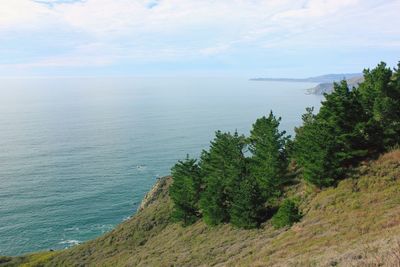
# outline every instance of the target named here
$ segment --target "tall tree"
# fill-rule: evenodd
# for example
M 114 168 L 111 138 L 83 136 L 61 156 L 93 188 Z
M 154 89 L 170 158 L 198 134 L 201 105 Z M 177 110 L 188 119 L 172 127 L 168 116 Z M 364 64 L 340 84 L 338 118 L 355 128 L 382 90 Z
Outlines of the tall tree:
M 357 163 L 359 159 L 363 158 L 367 153 L 361 129 L 361 124 L 365 119 L 362 106 L 360 102 L 357 90 L 350 90 L 345 80 L 340 83 L 335 83 L 333 92 L 325 95 L 325 101 L 323 101 L 318 115 L 312 115 L 308 109 L 308 113 L 303 116 L 303 127 L 296 129 L 295 148 L 295 158 L 301 167 L 303 172 L 304 179 L 309 182 L 320 187 L 332 185 L 337 179 L 341 178 L 348 167 Z
M 209 151 L 203 151 L 200 164 L 204 178 L 205 184 L 205 189 L 201 196 L 200 204 L 204 219 L 207 224 L 214 225 L 224 222 L 228 222 L 230 218 L 229 213 L 234 195 L 235 190 L 239 185 L 245 174 L 245 158 L 243 152 L 245 145 L 245 140 L 244 136 L 239 136 L 237 132 L 233 134 L 217 131 L 215 138 L 211 143 Z
M 353 90 L 349 89 L 347 82 L 344 80 L 339 83 L 334 83 L 334 91 L 329 94 L 325 94 L 325 99 L 317 116 L 317 120 L 325 122 L 331 130 L 331 134 L 334 135 L 335 142 L 335 146 L 333 149 L 334 154 L 332 154 L 333 160 L 338 161 L 339 165 L 345 168 L 353 165 L 366 156 L 368 151 L 365 148 L 365 144 L 361 129 L 362 125 L 366 118 L 362 105 L 360 101 L 360 96 L 357 89 L 353 88 Z M 342 174 L 338 172 L 338 177 Z
M 194 223 L 200 216 L 198 204 L 201 190 L 201 180 L 200 169 L 195 159 L 191 159 L 187 156 L 186 160 L 177 162 L 172 169 L 173 182 L 169 190 L 170 196 L 174 204 L 174 209 L 172 215 L 174 218 L 182 222 L 184 226 Z
M 258 227 L 262 221 L 264 214 L 265 210 L 264 205 L 265 201 L 258 183 L 253 177 L 249 176 L 244 178 L 240 183 L 239 187 L 236 189 L 232 204 L 230 211 L 230 222 L 235 226 L 247 229 Z
M 386 133 L 389 139 L 386 144 L 387 147 L 399 145 L 400 143 L 400 60 L 397 66 L 397 70 L 395 67 L 392 78 L 390 82 L 391 89 L 389 95 L 390 98 L 389 103 L 390 116 L 387 119 L 388 130 Z
M 304 180 L 319 187 L 330 186 L 334 181 L 334 170 L 339 167 L 336 161 L 331 161 L 330 156 L 333 151 L 334 143 L 335 142 L 333 136 L 329 131 L 328 125 L 320 122 L 315 119 L 315 114 L 312 118 L 310 113 L 303 115 L 303 126 L 296 129 L 296 136 L 294 144 L 294 156 L 297 163 L 301 168 Z M 308 110 L 308 112 L 312 112 L 312 110 Z
M 281 187 L 285 180 L 288 163 L 285 146 L 290 137 L 285 137 L 286 131 L 279 131 L 279 127 L 281 118 L 276 118 L 271 111 L 268 117 L 263 116 L 255 121 L 249 139 L 249 149 L 252 154 L 250 166 L 250 175 L 254 177 L 258 182 L 266 201 L 271 201 L 280 194 Z
M 362 129 L 369 148 L 372 153 L 378 153 L 388 149 L 392 146 L 399 143 L 400 128 L 399 124 L 400 118 L 400 100 L 399 69 L 394 72 L 382 62 L 376 66 L 378 67 L 371 70 L 368 69 L 364 70 L 364 77 L 365 81 L 359 86 L 359 89 L 361 100 L 367 119 Z M 400 66 L 399 62 L 398 69 Z

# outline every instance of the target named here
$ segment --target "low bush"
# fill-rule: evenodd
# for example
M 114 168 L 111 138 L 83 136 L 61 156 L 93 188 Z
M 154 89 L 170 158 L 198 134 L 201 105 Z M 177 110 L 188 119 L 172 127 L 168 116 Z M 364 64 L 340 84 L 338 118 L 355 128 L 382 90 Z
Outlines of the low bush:
M 285 226 L 290 226 L 294 223 L 299 221 L 300 220 L 302 216 L 296 204 L 293 200 L 290 199 L 286 199 L 282 204 L 275 215 L 272 217 L 271 221 L 272 225 L 276 228 L 281 228 Z

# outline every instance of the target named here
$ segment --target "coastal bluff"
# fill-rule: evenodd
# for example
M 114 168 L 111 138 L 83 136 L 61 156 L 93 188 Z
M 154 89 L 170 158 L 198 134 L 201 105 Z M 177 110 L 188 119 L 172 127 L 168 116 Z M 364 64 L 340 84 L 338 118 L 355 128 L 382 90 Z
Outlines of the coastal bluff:
M 172 177 L 170 176 L 163 176 L 165 177 L 161 177 L 157 178 L 157 181 L 153 186 L 149 192 L 145 195 L 136 211 L 140 212 L 156 201 L 156 199 L 163 198 L 167 197 L 169 185 L 172 183 Z
M 144 198 L 136 214 L 119 225 L 112 231 L 92 240 L 65 250 L 40 252 L 16 257 L 0 257 L 0 267 L 9 266 L 178 266 L 338 266 L 399 266 L 400 249 L 400 150 L 397 149 L 382 155 L 377 159 L 365 161 L 336 186 L 320 190 L 313 190 L 302 183 L 290 186 L 286 192 L 291 197 L 301 199 L 300 207 L 304 215 L 301 221 L 290 227 L 275 230 L 268 221 L 258 229 L 245 230 L 226 224 L 210 227 L 200 220 L 191 226 L 183 227 L 171 218 L 173 205 L 168 193 L 168 188 L 172 182 L 172 176 L 161 177 Z

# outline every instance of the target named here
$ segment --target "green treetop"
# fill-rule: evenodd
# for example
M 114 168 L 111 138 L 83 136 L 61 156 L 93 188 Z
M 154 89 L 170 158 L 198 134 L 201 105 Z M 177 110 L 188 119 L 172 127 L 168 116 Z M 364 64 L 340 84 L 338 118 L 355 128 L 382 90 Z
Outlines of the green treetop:
M 253 126 L 249 140 L 249 150 L 251 151 L 252 155 L 250 162 L 250 175 L 258 181 L 260 188 L 266 201 L 272 200 L 280 194 L 281 187 L 285 180 L 288 163 L 285 147 L 289 137 L 285 137 L 286 131 L 279 131 L 279 125 L 282 118 L 276 118 L 271 111 L 268 117 L 264 117 L 257 119 Z
M 364 82 L 360 84 L 359 89 L 361 100 L 367 119 L 362 129 L 369 149 L 372 153 L 378 153 L 386 150 L 400 142 L 400 71 L 399 73 L 400 63 L 398 64 L 398 68 L 394 72 L 382 62 L 375 68 L 371 70 L 368 69 L 364 70 Z
M 235 190 L 239 185 L 244 176 L 245 170 L 245 159 L 243 152 L 245 145 L 245 140 L 244 136 L 239 136 L 237 132 L 233 135 L 229 133 L 223 133 L 217 130 L 215 138 L 211 143 L 209 151 L 203 151 L 201 158 L 201 164 L 202 172 L 204 176 L 205 188 L 202 194 L 200 204 L 205 222 L 211 225 L 229 221 L 229 214 Z
M 169 190 L 170 196 L 173 201 L 174 205 L 174 210 L 172 215 L 174 218 L 183 222 L 183 225 L 188 225 L 196 221 L 200 217 L 198 203 L 200 195 L 201 187 L 201 182 L 200 169 L 195 160 L 188 157 L 183 161 L 179 161 L 172 169 L 173 182 Z

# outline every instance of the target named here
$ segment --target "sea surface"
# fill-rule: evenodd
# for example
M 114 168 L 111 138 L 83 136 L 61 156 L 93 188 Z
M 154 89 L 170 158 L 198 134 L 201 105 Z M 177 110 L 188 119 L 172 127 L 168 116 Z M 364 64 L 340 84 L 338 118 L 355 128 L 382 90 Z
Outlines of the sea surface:
M 232 78 L 57 78 L 1 79 L 0 92 L 0 255 L 14 255 L 41 250 L 62 249 L 100 235 L 134 214 L 142 198 L 160 176 L 168 175 L 171 167 L 177 160 L 185 158 L 187 153 L 197 158 L 202 149 L 206 149 L 216 130 L 237 131 L 247 135 L 253 122 L 260 116 L 267 115 L 271 109 L 282 118 L 281 128 L 293 135 L 293 128 L 301 124 L 301 115 L 308 106 L 320 107 L 321 96 L 305 95 L 305 90 L 316 85 L 309 83 L 260 82 L 237 77 Z

